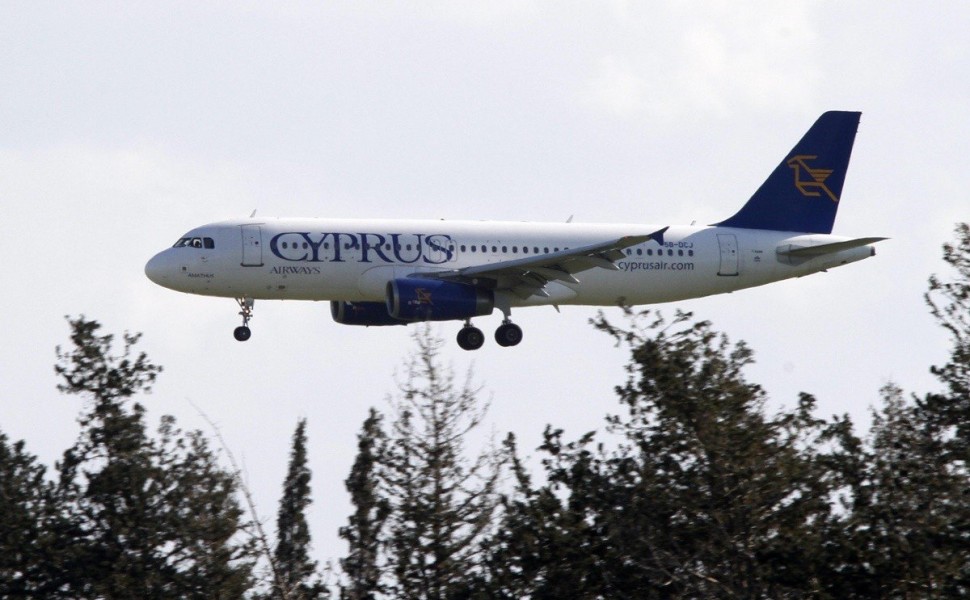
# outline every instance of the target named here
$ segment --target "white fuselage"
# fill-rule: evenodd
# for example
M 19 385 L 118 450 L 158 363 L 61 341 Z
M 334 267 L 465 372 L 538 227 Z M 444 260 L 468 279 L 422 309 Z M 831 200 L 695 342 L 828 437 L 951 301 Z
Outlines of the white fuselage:
M 181 245 L 161 251 L 146 266 L 147 275 L 158 284 L 181 292 L 233 298 L 366 302 L 385 302 L 387 282 L 423 272 L 440 272 L 551 253 L 630 235 L 647 234 L 659 228 L 654 225 L 488 222 L 432 220 L 252 219 L 221 222 L 199 227 L 185 234 Z M 672 226 L 664 233 L 662 245 L 653 240 L 623 250 L 624 257 L 614 262 L 616 269 L 592 268 L 574 275 L 579 282 L 551 281 L 544 288 L 546 296 L 508 297 L 508 306 L 651 304 L 724 293 L 817 272 L 873 256 L 875 250 L 868 245 L 793 261 L 778 250 L 783 248 L 818 246 L 848 240 L 838 236 L 707 226 Z

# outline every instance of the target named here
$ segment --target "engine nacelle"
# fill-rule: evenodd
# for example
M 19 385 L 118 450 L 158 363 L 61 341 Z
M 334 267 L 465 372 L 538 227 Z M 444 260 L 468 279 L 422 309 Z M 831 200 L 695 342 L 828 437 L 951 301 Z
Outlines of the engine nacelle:
M 359 302 L 331 301 L 331 311 L 333 319 L 338 323 L 347 325 L 370 326 L 403 325 L 408 323 L 392 317 L 388 314 L 386 302 Z
M 482 290 L 470 285 L 430 279 L 419 279 L 403 278 L 390 281 L 387 285 L 387 313 L 393 318 L 410 321 L 422 321 L 427 320 L 438 321 L 463 319 L 491 314 L 494 308 L 494 294 L 489 290 Z

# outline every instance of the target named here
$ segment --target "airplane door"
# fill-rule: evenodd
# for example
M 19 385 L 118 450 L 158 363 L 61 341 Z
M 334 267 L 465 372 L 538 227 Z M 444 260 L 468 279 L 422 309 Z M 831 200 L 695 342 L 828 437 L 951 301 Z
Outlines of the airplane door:
M 242 243 L 242 266 L 263 266 L 262 256 L 261 231 L 259 225 L 241 225 Z
M 735 235 L 731 234 L 718 234 L 717 236 L 720 253 L 720 264 L 718 272 L 718 276 L 739 276 L 739 256 L 737 239 Z

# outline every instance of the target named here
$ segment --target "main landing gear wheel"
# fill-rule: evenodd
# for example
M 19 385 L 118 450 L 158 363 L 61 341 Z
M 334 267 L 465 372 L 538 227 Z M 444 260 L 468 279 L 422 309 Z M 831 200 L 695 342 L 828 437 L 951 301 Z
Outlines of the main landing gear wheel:
M 496 342 L 501 346 L 506 347 L 514 346 L 518 344 L 522 341 L 523 335 L 522 331 L 520 327 L 510 322 L 506 322 L 497 328 L 495 335 Z
M 458 332 L 457 339 L 458 345 L 464 350 L 468 351 L 480 349 L 485 342 L 485 337 L 481 330 L 471 325 L 466 325 Z
M 236 328 L 233 333 L 234 337 L 237 341 L 243 342 L 249 340 L 252 334 L 251 330 L 248 326 L 249 321 L 253 315 L 254 299 L 244 297 L 235 299 L 241 308 L 239 313 L 242 317 L 242 325 Z

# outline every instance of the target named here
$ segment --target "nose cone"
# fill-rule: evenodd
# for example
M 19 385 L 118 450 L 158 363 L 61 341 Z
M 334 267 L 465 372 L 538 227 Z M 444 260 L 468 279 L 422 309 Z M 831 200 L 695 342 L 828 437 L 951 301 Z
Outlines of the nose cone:
M 169 287 L 172 275 L 171 262 L 166 250 L 157 254 L 148 261 L 145 266 L 145 274 L 150 280 L 159 285 L 165 287 Z

